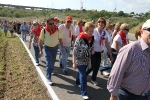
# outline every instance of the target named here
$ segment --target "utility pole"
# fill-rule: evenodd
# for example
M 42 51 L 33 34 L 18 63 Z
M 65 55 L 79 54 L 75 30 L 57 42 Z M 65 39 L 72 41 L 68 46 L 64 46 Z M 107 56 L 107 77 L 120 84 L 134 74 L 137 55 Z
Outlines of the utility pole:
M 87 2 L 83 2 L 82 0 L 80 1 L 81 7 L 80 9 L 83 10 L 83 4 Z

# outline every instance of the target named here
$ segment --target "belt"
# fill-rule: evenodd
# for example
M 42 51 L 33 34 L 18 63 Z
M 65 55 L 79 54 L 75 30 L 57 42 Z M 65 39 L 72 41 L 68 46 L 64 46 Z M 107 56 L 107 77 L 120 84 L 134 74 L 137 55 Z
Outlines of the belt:
M 44 45 L 44 46 L 49 49 L 53 49 L 57 46 L 54 47 L 51 47 Z
M 123 88 L 121 87 L 119 88 L 125 92 L 130 95 L 137 96 L 137 97 L 141 95 L 136 95 Z

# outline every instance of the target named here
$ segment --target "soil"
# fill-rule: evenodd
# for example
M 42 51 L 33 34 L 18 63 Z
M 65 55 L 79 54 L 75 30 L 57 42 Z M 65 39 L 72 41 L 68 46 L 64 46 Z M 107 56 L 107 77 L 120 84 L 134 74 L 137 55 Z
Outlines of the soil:
M 19 37 L 13 36 L 15 37 L 7 37 L 8 40 L 7 43 L 4 54 L 4 61 L 3 74 L 1 74 L 3 78 L 0 79 L 0 100 L 51 100 L 50 96 L 48 96 L 48 93 L 46 88 L 42 83 L 39 78 L 38 74 L 28 54 L 22 44 L 18 38 Z

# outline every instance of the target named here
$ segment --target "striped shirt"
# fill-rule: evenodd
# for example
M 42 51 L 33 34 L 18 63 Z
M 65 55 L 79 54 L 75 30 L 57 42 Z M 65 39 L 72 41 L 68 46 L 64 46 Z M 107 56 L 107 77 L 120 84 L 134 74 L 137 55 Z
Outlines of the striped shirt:
M 110 77 L 109 77 L 107 85 L 107 89 L 108 89 L 110 93 L 116 96 L 118 95 L 118 89 L 121 87 L 132 93 L 136 95 L 139 95 L 146 92 L 146 91 L 150 90 L 150 47 L 145 43 L 143 39 L 140 39 L 140 40 L 127 45 L 121 48 L 118 55 L 116 60 L 111 71 Z

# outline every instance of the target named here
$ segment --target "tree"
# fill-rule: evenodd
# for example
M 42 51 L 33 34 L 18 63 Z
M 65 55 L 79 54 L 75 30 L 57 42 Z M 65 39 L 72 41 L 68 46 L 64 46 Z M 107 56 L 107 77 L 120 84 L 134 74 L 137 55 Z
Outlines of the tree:
M 118 16 L 124 16 L 125 15 L 123 11 L 119 11 L 118 14 Z
M 132 12 L 131 11 L 130 15 L 133 14 L 134 15 L 136 13 Z

